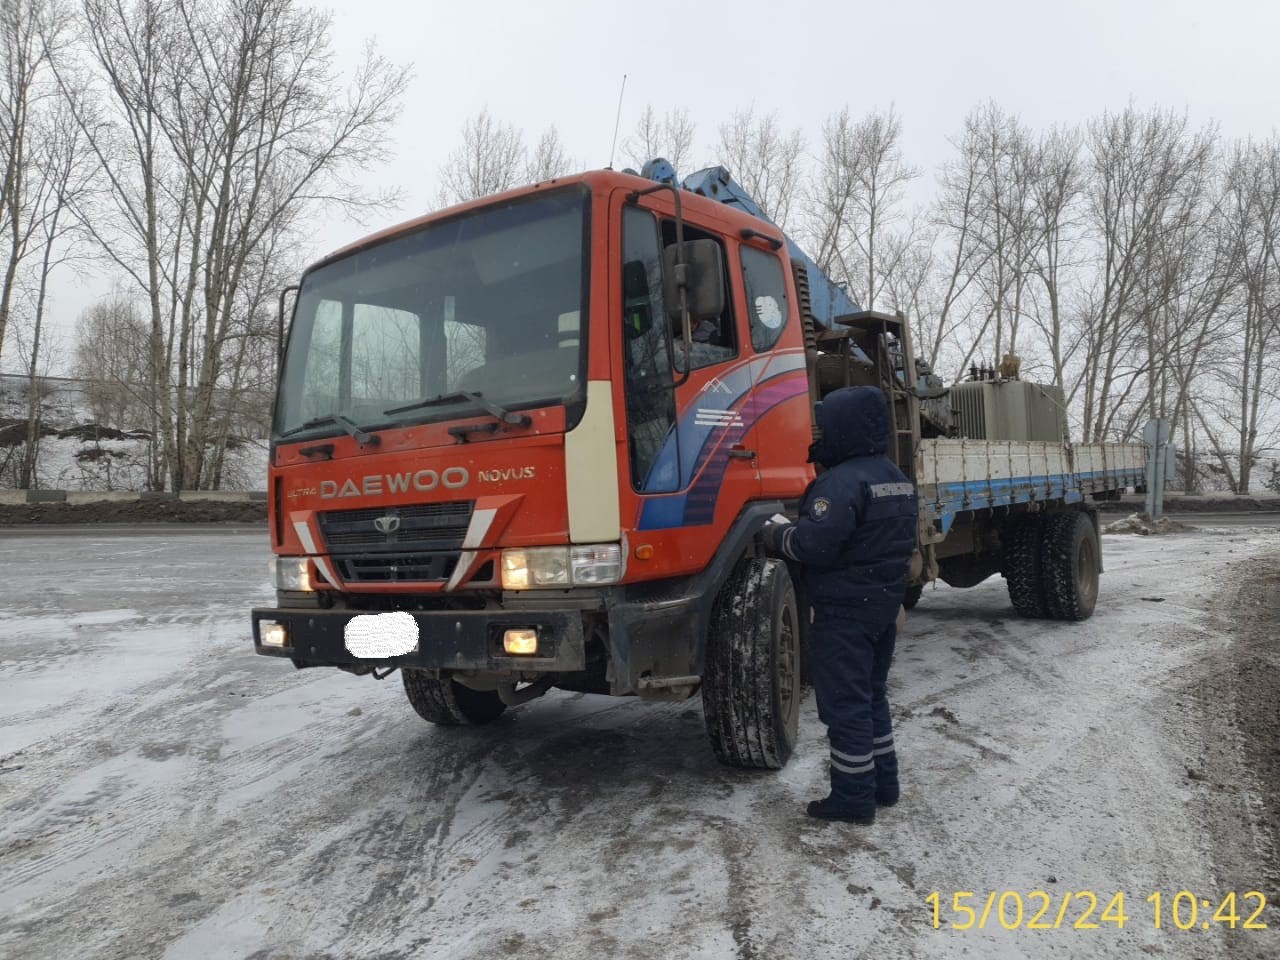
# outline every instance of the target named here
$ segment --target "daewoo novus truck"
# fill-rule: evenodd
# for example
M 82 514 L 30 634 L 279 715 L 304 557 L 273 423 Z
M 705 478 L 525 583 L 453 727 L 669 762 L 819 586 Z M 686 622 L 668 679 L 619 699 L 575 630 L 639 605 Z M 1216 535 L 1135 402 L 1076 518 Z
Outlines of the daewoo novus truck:
M 300 281 L 284 348 L 271 445 L 269 520 L 278 603 L 251 613 L 257 653 L 379 678 L 399 668 L 410 704 L 436 724 L 481 724 L 553 688 L 660 701 L 701 695 L 711 744 L 722 762 L 745 767 L 780 768 L 795 744 L 808 617 L 800 574 L 762 550 L 758 533 L 769 516 L 794 510 L 813 475 L 806 453 L 814 437 L 813 404 L 841 385 L 872 384 L 886 390 L 894 423 L 894 457 L 920 490 L 921 515 L 908 604 L 931 578 L 966 587 L 1001 572 L 1018 613 L 1072 620 L 1093 613 L 1102 562 L 1091 501 L 1141 483 L 1144 451 L 1137 446 L 1067 444 L 1060 392 L 996 375 L 948 389 L 913 353 L 905 319 L 862 310 L 769 220 L 721 167 L 679 181 L 666 161 L 652 161 L 641 173 L 601 171 L 555 180 L 451 208 L 372 236 L 313 265 Z

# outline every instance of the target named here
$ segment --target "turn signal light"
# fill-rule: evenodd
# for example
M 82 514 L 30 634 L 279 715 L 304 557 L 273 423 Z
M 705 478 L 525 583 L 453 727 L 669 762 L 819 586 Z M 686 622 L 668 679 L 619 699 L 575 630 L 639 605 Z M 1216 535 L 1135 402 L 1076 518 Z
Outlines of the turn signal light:
M 504 632 L 503 641 L 503 647 L 505 652 L 510 655 L 530 656 L 537 653 L 537 632 L 533 629 L 509 629 Z

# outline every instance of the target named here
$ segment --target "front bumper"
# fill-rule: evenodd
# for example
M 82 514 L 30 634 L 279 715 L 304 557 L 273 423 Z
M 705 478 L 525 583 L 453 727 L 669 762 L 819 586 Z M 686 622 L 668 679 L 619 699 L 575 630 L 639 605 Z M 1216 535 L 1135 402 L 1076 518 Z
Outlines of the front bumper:
M 387 659 L 368 659 L 355 656 L 346 648 L 345 629 L 348 621 L 366 611 L 271 608 L 259 608 L 251 611 L 254 646 L 258 654 L 291 659 L 298 666 L 334 666 L 401 667 L 456 670 L 563 672 L 583 670 L 586 665 L 582 614 L 580 610 L 536 611 L 453 610 L 412 612 L 418 626 L 418 646 L 414 652 Z M 502 640 L 505 630 L 514 628 L 535 629 L 538 633 L 538 654 L 534 656 L 510 656 L 503 651 Z M 263 645 L 261 627 L 263 621 L 281 624 L 286 628 L 290 644 L 284 647 Z

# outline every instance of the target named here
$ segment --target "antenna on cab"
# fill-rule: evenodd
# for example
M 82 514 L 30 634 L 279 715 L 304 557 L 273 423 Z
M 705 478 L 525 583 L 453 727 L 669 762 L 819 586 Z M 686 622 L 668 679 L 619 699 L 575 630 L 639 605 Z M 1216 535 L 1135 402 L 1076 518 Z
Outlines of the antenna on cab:
M 609 161 L 607 169 L 612 170 L 620 121 L 623 98 L 627 76 L 624 72 L 622 79 L 615 122 L 615 129 L 611 146 Z

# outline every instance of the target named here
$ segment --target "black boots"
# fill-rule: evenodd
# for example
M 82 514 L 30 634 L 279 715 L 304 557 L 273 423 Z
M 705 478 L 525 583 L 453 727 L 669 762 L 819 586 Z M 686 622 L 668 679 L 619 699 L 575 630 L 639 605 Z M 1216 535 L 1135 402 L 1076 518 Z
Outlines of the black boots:
M 810 801 L 805 812 L 812 817 L 825 820 L 853 823 L 864 826 L 872 825 L 875 820 L 875 810 L 865 814 L 857 814 L 833 802 L 831 796 L 820 800 Z M 893 807 L 899 798 L 896 792 L 892 794 L 877 794 L 875 801 L 877 807 Z
M 876 819 L 874 810 L 867 814 L 858 814 L 834 804 L 829 797 L 821 800 L 811 801 L 807 807 L 807 814 L 812 817 L 830 821 L 848 822 L 864 826 L 872 825 Z

